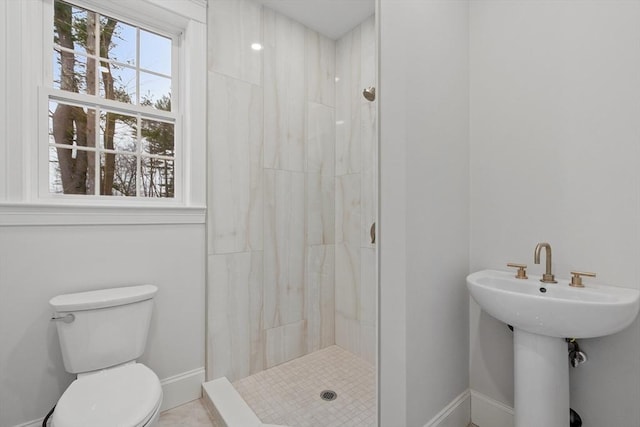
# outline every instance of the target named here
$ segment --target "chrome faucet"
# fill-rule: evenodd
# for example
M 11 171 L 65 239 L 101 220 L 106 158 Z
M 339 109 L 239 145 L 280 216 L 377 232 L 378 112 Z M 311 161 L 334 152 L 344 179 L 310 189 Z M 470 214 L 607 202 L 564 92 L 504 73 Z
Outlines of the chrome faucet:
M 534 264 L 540 264 L 540 253 L 543 248 L 546 250 L 546 270 L 542 277 L 541 282 L 546 283 L 557 283 L 552 272 L 552 258 L 551 247 L 549 243 L 537 243 L 534 254 Z

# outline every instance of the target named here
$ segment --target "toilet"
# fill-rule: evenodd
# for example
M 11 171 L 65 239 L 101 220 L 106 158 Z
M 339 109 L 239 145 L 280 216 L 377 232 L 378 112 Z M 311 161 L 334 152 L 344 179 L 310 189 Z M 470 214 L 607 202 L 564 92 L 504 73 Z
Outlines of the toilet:
M 135 361 L 144 353 L 153 307 L 153 299 L 158 287 L 151 285 L 140 285 L 61 295 L 54 297 L 49 301 L 55 312 L 52 320 L 56 322 L 65 370 L 78 375 L 58 401 L 52 416 L 51 427 L 150 427 L 155 425 L 159 414 L 163 396 L 160 382 L 156 374 L 143 364 Z

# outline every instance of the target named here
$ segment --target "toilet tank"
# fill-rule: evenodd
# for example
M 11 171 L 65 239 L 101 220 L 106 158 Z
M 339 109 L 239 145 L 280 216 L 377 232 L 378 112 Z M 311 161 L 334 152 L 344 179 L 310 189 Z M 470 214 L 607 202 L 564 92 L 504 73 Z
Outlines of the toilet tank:
M 49 303 L 55 311 L 56 324 L 65 368 L 69 373 L 82 373 L 102 369 L 134 360 L 143 354 L 146 344 L 153 306 L 153 298 L 157 291 L 157 287 L 152 285 L 135 286 L 115 288 L 61 295 L 52 298 Z

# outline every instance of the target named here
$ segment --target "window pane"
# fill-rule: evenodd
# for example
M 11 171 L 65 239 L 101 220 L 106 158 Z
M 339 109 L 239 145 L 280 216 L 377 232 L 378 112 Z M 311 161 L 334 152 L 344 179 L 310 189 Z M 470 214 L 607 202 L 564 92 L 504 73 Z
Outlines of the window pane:
M 49 130 L 50 140 L 52 143 L 83 147 L 95 147 L 95 109 L 71 105 L 51 100 L 49 103 Z
M 141 72 L 140 75 L 140 104 L 162 110 L 171 111 L 171 79 L 162 77 L 147 73 Z
M 71 148 L 49 146 L 49 190 L 51 193 L 66 194 L 94 194 L 94 166 L 95 152 L 84 150 Z
M 141 175 L 142 181 L 141 196 L 146 197 L 174 198 L 174 161 L 143 157 L 141 163 Z
M 171 112 L 171 95 L 172 39 L 117 20 L 111 17 L 76 7 L 59 0 L 55 0 L 54 39 L 58 46 L 53 49 L 53 87 L 60 90 L 93 95 L 129 104 L 138 104 Z
M 135 69 L 103 61 L 100 62 L 100 96 L 104 98 L 132 104 L 136 104 L 136 73 Z
M 54 101 L 49 101 L 49 142 L 70 147 L 60 147 L 57 151 L 57 159 L 59 166 L 63 190 L 64 194 L 94 194 L 95 186 L 95 170 L 94 151 L 87 151 L 95 148 L 96 131 L 95 126 L 95 109 L 80 107 Z
M 137 128 L 137 119 L 136 117 L 110 112 L 101 111 L 100 120 L 100 147 L 104 149 L 129 152 L 136 152 Z
M 96 14 L 61 1 L 56 1 L 54 8 L 54 43 L 71 50 L 82 53 L 94 53 L 95 49 L 95 37 L 96 31 L 95 27 L 96 21 Z
M 63 89 L 79 93 L 87 93 L 87 58 L 81 55 L 75 55 L 74 57 L 73 82 L 73 88 L 63 88 Z M 92 65 L 96 63 L 92 61 Z M 94 82 L 89 82 L 90 84 Z
M 56 89 L 61 89 L 61 56 L 59 51 L 54 50 L 53 57 L 53 87 Z
M 136 62 L 137 30 L 135 27 L 106 16 L 100 15 L 100 57 L 135 66 Z
M 125 196 L 133 197 L 136 196 L 136 181 L 137 161 L 135 155 L 126 155 L 120 154 L 102 153 L 101 158 L 101 172 L 100 195 Z
M 141 29 L 140 34 L 140 67 L 155 72 L 171 76 L 171 39 Z
M 80 54 L 74 54 L 70 52 L 55 50 L 53 60 L 53 87 L 55 88 L 77 93 L 95 94 L 95 60 L 86 57 Z
M 95 60 L 88 56 L 96 53 L 97 40 L 96 25 L 97 14 L 57 0 L 54 7 L 54 42 L 61 47 L 54 50 L 54 87 L 71 92 L 95 94 L 96 76 Z
M 152 120 L 144 119 L 141 122 L 142 152 L 149 154 L 167 156 L 173 157 L 175 152 L 174 141 L 174 124 Z
M 57 153 L 57 148 L 49 146 L 49 193 L 63 194 L 63 190 L 61 173 Z

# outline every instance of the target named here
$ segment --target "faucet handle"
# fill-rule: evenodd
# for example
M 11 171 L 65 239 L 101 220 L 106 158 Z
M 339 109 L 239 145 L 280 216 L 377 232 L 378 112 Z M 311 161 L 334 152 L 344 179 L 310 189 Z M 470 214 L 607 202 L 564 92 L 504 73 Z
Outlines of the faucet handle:
M 584 287 L 582 280 L 582 276 L 587 277 L 596 277 L 596 273 L 586 272 L 571 271 L 571 275 L 572 275 L 571 279 L 570 286 L 575 287 Z
M 526 271 L 527 265 L 525 264 L 512 263 L 508 263 L 507 266 L 509 267 L 518 268 L 518 270 L 515 277 L 518 279 L 527 279 L 528 277 L 526 273 Z

